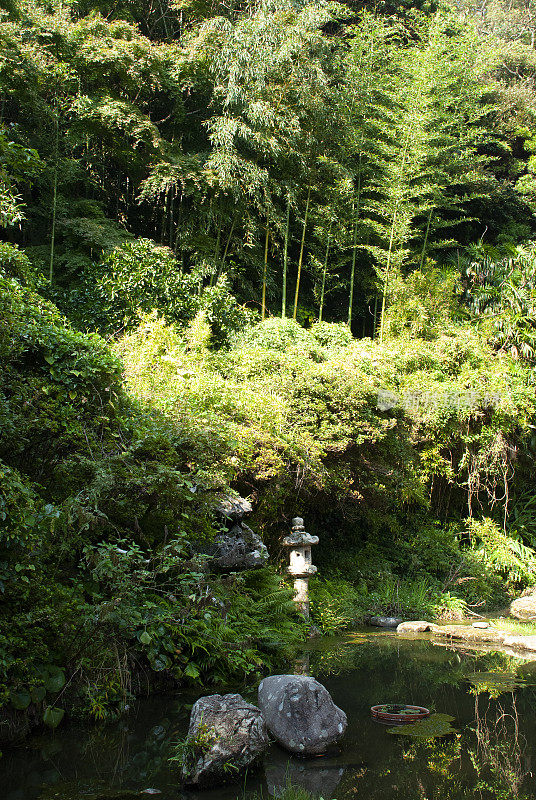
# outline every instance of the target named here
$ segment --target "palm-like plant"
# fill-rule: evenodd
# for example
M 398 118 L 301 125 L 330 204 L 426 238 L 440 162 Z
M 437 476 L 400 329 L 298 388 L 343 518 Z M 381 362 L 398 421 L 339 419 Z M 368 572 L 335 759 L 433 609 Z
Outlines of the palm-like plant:
M 498 349 L 508 353 L 514 358 L 534 363 L 536 359 L 536 245 L 532 244 L 511 248 L 509 253 L 501 255 L 497 249 L 485 247 L 481 242 L 477 247 L 470 249 L 461 261 L 462 275 L 465 285 L 464 301 L 472 314 L 490 322 L 491 341 Z

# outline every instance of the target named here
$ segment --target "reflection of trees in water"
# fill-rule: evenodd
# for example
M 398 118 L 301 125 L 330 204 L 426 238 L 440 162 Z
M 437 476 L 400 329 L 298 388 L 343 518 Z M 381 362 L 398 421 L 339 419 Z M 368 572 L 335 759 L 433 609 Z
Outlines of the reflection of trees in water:
M 415 698 L 420 694 L 431 696 L 442 687 L 457 686 L 466 681 L 468 676 L 480 671 L 510 672 L 514 674 L 519 662 L 504 653 L 496 652 L 460 652 L 457 648 L 437 647 L 428 641 L 405 641 L 389 635 L 359 633 L 338 642 L 329 641 L 323 650 L 321 642 L 307 653 L 310 657 L 310 673 L 320 680 L 334 678 L 358 670 L 363 672 L 363 680 L 355 691 L 363 694 L 363 700 L 372 704 L 383 701 L 387 686 L 389 690 L 389 700 L 397 699 L 407 703 L 414 689 Z
M 532 774 L 530 770 L 530 755 L 527 751 L 527 742 L 521 733 L 515 695 L 511 694 L 511 701 L 501 703 L 477 694 L 475 698 L 475 728 L 467 729 L 462 735 L 443 740 L 437 740 L 413 744 L 404 750 L 403 761 L 407 775 L 404 788 L 404 797 L 422 800 L 526 800 L 535 796 L 523 785 Z M 467 753 L 470 763 L 465 762 Z
M 530 767 L 530 755 L 527 751 L 527 743 L 525 737 L 520 734 L 519 719 L 515 696 L 512 691 L 510 708 L 508 710 L 500 703 L 495 704 L 491 712 L 489 698 L 485 711 L 481 709 L 481 693 L 475 694 L 476 749 L 468 751 L 478 777 L 477 789 L 489 791 L 497 800 L 529 797 L 522 789 L 524 783 L 531 774 Z

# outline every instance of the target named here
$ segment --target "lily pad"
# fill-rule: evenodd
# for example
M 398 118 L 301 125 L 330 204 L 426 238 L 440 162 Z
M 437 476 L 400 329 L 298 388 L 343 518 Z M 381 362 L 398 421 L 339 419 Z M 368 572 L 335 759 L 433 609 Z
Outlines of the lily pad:
M 403 735 L 418 739 L 432 739 L 443 736 L 456 733 L 456 729 L 451 725 L 455 718 L 448 714 L 434 713 L 427 718 L 407 725 L 398 726 L 388 729 L 388 733 Z

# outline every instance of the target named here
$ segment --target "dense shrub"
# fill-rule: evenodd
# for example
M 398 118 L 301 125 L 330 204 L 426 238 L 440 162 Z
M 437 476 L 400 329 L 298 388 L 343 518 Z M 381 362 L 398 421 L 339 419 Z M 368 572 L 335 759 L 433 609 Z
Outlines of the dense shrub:
M 311 325 L 310 332 L 313 336 L 323 347 L 332 348 L 349 346 L 354 341 L 349 326 L 343 323 L 323 322 L 318 322 Z
M 99 263 L 85 263 L 78 277 L 67 285 L 43 285 L 42 289 L 78 329 L 85 331 L 97 330 L 106 337 L 122 335 L 135 329 L 147 313 L 156 312 L 169 322 L 183 328 L 199 314 L 203 314 L 211 327 L 211 347 L 216 348 L 228 346 L 231 337 L 254 320 L 255 313 L 239 304 L 231 292 L 225 276 L 220 277 L 215 284 L 203 286 L 196 272 L 183 273 L 172 251 L 168 247 L 157 245 L 152 239 L 129 239 L 106 252 Z
M 238 334 L 234 341 L 235 347 L 246 348 L 262 348 L 277 351 L 285 352 L 290 348 L 295 348 L 305 354 L 312 353 L 318 350 L 318 344 L 313 335 L 294 320 L 286 318 L 271 317 L 255 325 L 247 327 Z
M 117 714 L 141 685 L 136 677 L 145 669 L 149 687 L 154 680 L 225 682 L 258 674 L 264 664 L 275 664 L 301 631 L 289 593 L 271 572 L 227 580 L 211 576 L 203 559 L 196 557 L 190 542 L 215 535 L 214 490 L 225 488 L 227 475 L 218 462 L 225 462 L 228 440 L 213 433 L 202 419 L 183 422 L 164 416 L 156 404 L 140 404 L 124 395 L 121 363 L 98 335 L 74 332 L 54 306 L 13 278 L 0 277 L 1 354 L 3 361 L 0 391 L 0 577 L 3 602 L 0 618 L 0 706 L 22 712 L 29 708 L 50 726 L 60 723 L 64 707 L 102 719 Z M 193 364 L 208 356 L 199 320 L 184 339 L 170 328 L 161 328 L 162 335 L 181 347 Z M 163 343 L 153 336 L 147 345 L 164 354 Z

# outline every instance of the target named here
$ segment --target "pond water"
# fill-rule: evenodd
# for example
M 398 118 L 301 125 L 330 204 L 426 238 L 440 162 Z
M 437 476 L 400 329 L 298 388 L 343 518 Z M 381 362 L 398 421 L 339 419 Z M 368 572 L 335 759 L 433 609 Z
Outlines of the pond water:
M 287 779 L 329 799 L 434 800 L 536 800 L 536 663 L 493 651 L 471 651 L 442 646 L 425 639 L 403 640 L 394 633 L 362 631 L 340 638 L 313 642 L 289 671 L 307 670 L 327 687 L 336 702 L 348 715 L 348 730 L 339 750 L 321 758 L 300 761 L 274 746 L 268 752 L 261 770 L 242 784 L 206 792 L 185 792 L 177 788 L 176 769 L 167 764 L 170 745 L 186 734 L 190 706 L 195 697 L 161 696 L 137 703 L 129 715 L 111 726 L 64 725 L 53 734 L 36 735 L 17 748 L 5 751 L 0 763 L 0 797 L 4 800 L 126 800 L 154 796 L 160 800 L 232 800 L 274 796 Z M 426 739 L 394 732 L 370 718 L 370 705 L 393 702 L 424 705 L 434 712 Z M 151 788 L 159 793 L 142 793 Z M 255 692 L 247 698 L 255 701 Z

